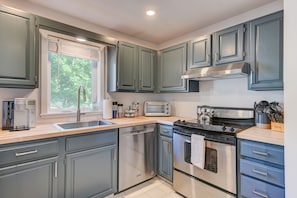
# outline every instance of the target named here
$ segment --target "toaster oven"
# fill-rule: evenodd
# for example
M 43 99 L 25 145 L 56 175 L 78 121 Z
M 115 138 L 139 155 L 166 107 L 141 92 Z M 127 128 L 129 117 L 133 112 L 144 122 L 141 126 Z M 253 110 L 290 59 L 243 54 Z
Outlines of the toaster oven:
M 144 104 L 144 116 L 170 116 L 171 114 L 171 106 L 169 102 L 163 101 L 145 101 Z

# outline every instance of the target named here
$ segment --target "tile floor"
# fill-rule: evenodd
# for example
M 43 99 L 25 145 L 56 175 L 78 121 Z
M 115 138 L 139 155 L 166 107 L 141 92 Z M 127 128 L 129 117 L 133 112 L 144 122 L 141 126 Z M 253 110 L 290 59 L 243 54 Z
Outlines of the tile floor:
M 154 178 L 146 182 L 136 186 L 130 189 L 118 194 L 109 196 L 105 198 L 184 198 L 178 194 L 174 192 L 171 185 L 161 179 L 157 177 Z

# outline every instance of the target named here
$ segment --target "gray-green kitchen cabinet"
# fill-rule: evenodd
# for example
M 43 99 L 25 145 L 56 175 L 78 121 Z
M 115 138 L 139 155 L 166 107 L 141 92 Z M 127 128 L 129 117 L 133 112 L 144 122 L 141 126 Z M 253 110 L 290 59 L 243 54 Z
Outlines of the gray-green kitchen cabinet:
M 254 20 L 250 22 L 250 39 L 251 43 L 250 48 L 250 55 L 251 73 L 249 77 L 249 90 L 279 90 L 283 89 L 283 12 L 279 12 L 274 14 L 273 14 Z
M 55 173 L 55 168 L 57 168 L 57 157 L 34 161 L 10 166 L 2 168 L 0 168 L 0 184 L 1 198 L 10 198 L 17 197 L 28 198 L 37 197 L 52 198 L 57 197 L 57 177 Z
M 74 198 L 95 197 L 97 198 L 106 196 L 116 192 L 117 190 L 117 130 L 110 130 L 106 131 L 94 132 L 88 134 L 66 137 L 66 153 L 65 160 L 66 164 L 65 173 L 65 179 L 66 183 L 65 192 L 66 198 Z
M 153 92 L 155 88 L 155 79 L 154 75 L 156 63 L 156 51 L 146 48 L 132 44 L 124 42 L 119 42 L 118 45 L 117 57 L 115 54 L 115 48 L 111 47 L 108 47 L 108 85 L 108 91 L 111 92 L 117 91 L 140 92 Z M 113 60 L 117 58 L 116 62 Z
M 33 141 L 26 143 L 3 145 L 0 149 L 0 186 L 1 198 L 10 198 L 15 197 L 30 198 L 34 197 L 57 198 L 58 196 L 58 178 L 62 175 L 58 175 L 58 166 L 59 162 L 58 157 L 58 140 L 50 140 L 48 141 Z
M 246 29 L 245 24 L 240 24 L 214 33 L 213 36 L 213 61 L 214 65 L 226 64 L 227 63 L 240 61 L 244 60 L 245 56 L 245 35 Z
M 158 74 L 159 74 L 158 79 L 158 91 L 163 92 L 180 92 L 199 91 L 199 81 L 191 81 L 180 78 L 187 69 L 187 49 L 188 43 L 183 43 L 161 50 L 159 55 Z
M 173 140 L 172 139 L 172 135 L 173 131 L 172 126 L 164 125 L 159 125 L 158 132 L 159 130 L 158 141 L 158 175 L 159 175 L 171 182 L 172 182 L 173 178 L 173 160 L 172 145 Z
M 139 46 L 139 51 L 138 49 L 139 54 L 138 57 L 139 57 L 138 66 L 139 71 L 138 80 L 138 89 L 141 93 L 142 92 L 148 91 L 153 92 L 155 87 L 155 79 L 154 75 L 155 69 L 157 63 L 156 58 L 157 58 L 156 51 L 154 51 L 154 50 L 142 47 Z
M 212 62 L 212 54 L 211 50 L 212 40 L 212 36 L 210 35 L 205 35 L 207 36 L 200 37 L 197 39 L 190 41 L 188 45 L 188 61 L 189 67 L 187 68 L 191 69 L 199 67 L 211 66 Z
M 118 85 L 118 90 L 135 91 L 136 91 L 137 87 L 137 58 L 137 46 L 135 45 L 123 42 L 119 42 L 118 47 L 117 73 L 118 77 L 117 81 Z
M 34 16 L 30 14 L 20 11 L 3 6 L 0 6 L 0 24 L 1 28 L 0 33 L 0 41 L 1 45 L 0 50 L 0 87 L 23 88 L 35 88 L 37 84 L 37 80 L 35 64 L 35 47 L 34 43 L 35 31 Z
M 66 155 L 66 193 L 67 197 L 75 198 L 88 197 L 104 197 L 115 192 L 113 188 L 116 177 L 116 146 L 108 146 L 101 148 L 97 148 L 88 150 Z

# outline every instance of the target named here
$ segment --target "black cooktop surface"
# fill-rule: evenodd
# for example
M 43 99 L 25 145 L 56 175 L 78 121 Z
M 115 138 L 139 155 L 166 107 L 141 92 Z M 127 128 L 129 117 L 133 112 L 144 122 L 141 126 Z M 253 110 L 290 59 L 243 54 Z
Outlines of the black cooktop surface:
M 199 129 L 209 131 L 225 133 L 229 133 L 234 134 L 250 127 L 254 125 L 254 124 L 253 120 L 248 119 L 244 120 L 243 119 L 239 120 L 231 119 L 233 120 L 225 119 L 212 119 L 207 123 L 202 123 L 197 120 L 198 119 L 195 119 L 191 120 L 186 120 L 188 121 L 183 120 L 179 120 L 175 122 L 174 121 L 174 126 L 176 126 L 185 127 L 191 129 Z

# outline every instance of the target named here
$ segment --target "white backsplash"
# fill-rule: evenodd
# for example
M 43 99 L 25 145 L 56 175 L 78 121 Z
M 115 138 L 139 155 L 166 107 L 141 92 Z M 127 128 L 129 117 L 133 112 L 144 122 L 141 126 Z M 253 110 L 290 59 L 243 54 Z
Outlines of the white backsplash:
M 146 100 L 163 100 L 170 101 L 172 105 L 172 114 L 174 115 L 186 117 L 196 117 L 196 109 L 197 105 L 223 106 L 224 107 L 238 107 L 253 108 L 254 103 L 262 100 L 266 100 L 270 102 L 275 101 L 279 102 L 282 104 L 284 100 L 284 91 L 252 91 L 248 90 L 247 78 L 239 78 L 237 79 L 228 79 L 212 81 L 204 81 L 200 82 L 200 91 L 193 93 L 164 93 L 160 94 L 138 93 L 110 93 L 111 98 L 119 102 L 124 104 L 125 109 L 134 101 L 138 101 L 142 103 Z
M 223 106 L 226 107 L 242 107 L 253 108 L 254 102 L 257 101 L 266 100 L 270 102 L 275 101 L 283 103 L 284 99 L 284 95 L 283 91 L 249 91 L 247 88 L 247 81 L 245 77 L 240 79 L 230 79 L 211 81 L 204 81 L 200 82 L 200 92 L 192 93 L 164 93 L 160 94 L 148 93 L 135 93 L 119 92 L 106 94 L 108 97 L 124 105 L 124 109 L 128 109 L 132 102 L 140 101 L 140 115 L 143 115 L 143 102 L 147 100 L 165 100 L 171 102 L 172 106 L 172 115 L 196 118 L 196 109 L 197 105 Z M 39 89 L 14 89 L 0 88 L 0 102 L 1 100 L 0 111 L 2 112 L 2 101 L 8 98 L 25 97 L 37 100 L 37 112 L 39 112 L 40 100 L 39 93 Z M 51 118 L 43 119 L 37 118 L 37 123 L 49 123 L 75 120 L 75 114 L 74 116 L 62 118 Z M 0 127 L 2 125 L 2 113 L 1 112 Z M 95 118 L 100 119 L 100 115 Z

